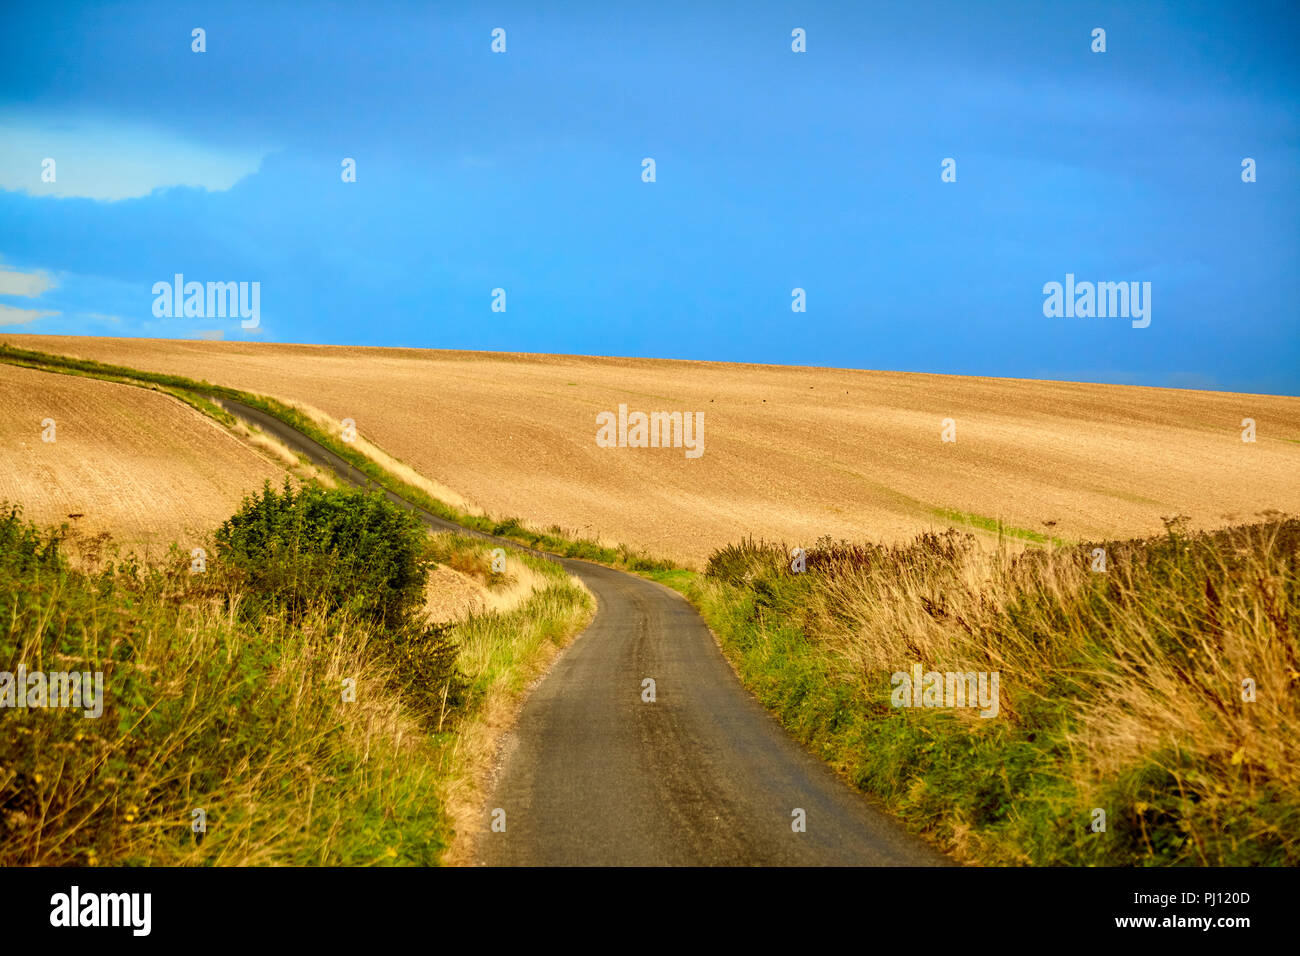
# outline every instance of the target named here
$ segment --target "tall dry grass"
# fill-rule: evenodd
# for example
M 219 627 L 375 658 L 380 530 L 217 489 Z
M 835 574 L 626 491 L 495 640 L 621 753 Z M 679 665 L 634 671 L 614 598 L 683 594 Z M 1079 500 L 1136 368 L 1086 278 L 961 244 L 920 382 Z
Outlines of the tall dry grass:
M 426 865 L 442 862 L 457 827 L 469 828 L 503 717 L 529 679 L 590 614 L 591 599 L 556 566 L 531 558 L 528 569 L 546 584 L 509 613 L 485 613 L 430 631 L 456 648 L 456 692 L 439 694 L 416 678 L 436 671 L 420 657 L 443 647 L 401 637 L 336 606 L 312 605 L 290 619 L 257 599 L 258 613 L 248 614 L 247 578 L 210 558 L 205 573 L 193 574 L 188 553 L 145 564 L 117 554 L 102 538 L 87 541 L 31 527 L 12 509 L 0 514 L 0 671 L 103 671 L 104 713 L 95 719 L 64 708 L 0 708 L 0 865 Z M 464 547 L 478 560 L 484 542 L 460 539 L 438 545 L 448 561 Z M 194 810 L 206 813 L 206 831 L 196 834 Z
M 1300 861 L 1300 618 L 1300 520 L 1273 520 L 1214 533 L 1187 534 L 1177 520 L 1158 538 L 1045 551 L 989 552 L 958 533 L 924 535 L 904 548 L 822 543 L 808 553 L 806 574 L 792 573 L 784 549 L 751 542 L 719 552 L 709 564 L 705 598 L 744 672 L 803 738 L 831 751 L 835 761 L 860 783 L 882 792 L 950 848 L 972 859 L 1011 862 L 1293 863 Z M 973 709 L 906 710 L 889 707 L 890 675 L 918 663 L 927 671 L 999 672 L 1000 715 L 987 721 Z M 1107 810 L 1107 831 L 1093 831 L 1091 811 Z M 1105 552 L 1105 571 L 1094 570 L 1097 548 Z

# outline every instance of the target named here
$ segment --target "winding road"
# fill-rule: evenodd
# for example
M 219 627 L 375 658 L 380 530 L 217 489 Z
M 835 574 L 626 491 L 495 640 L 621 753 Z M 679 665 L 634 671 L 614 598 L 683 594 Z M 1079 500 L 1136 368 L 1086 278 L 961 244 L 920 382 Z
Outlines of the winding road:
M 699 615 L 680 594 L 646 579 L 589 562 L 546 555 L 580 578 L 597 599 L 597 614 L 525 700 L 515 726 L 503 741 L 500 768 L 484 813 L 504 812 L 504 832 L 485 827 L 476 844 L 476 863 L 492 865 L 945 865 L 951 861 L 916 837 L 800 747 L 738 681 Z M 226 399 L 213 400 L 354 485 L 377 488 L 367 476 L 307 436 L 260 410 Z M 492 538 L 432 514 L 387 491 L 388 498 L 413 511 L 430 527 Z M 654 701 L 645 700 L 646 678 L 654 682 Z M 492 539 L 514 549 L 522 546 L 504 539 Z

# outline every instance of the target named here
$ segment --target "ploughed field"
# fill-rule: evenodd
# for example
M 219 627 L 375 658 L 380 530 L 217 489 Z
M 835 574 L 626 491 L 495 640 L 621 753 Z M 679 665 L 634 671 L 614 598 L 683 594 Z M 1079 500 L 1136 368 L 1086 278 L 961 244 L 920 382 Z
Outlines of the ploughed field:
M 0 363 L 0 500 L 22 506 L 25 517 L 41 525 L 68 524 L 80 534 L 91 536 L 107 531 L 117 544 L 143 555 L 164 553 L 172 543 L 194 544 L 235 510 L 244 493 L 258 489 L 266 478 L 278 484 L 284 471 L 262 454 L 232 436 L 226 429 L 174 398 L 148 390 L 76 376 L 48 373 Z
M 928 528 L 965 527 L 993 540 L 999 521 L 1013 541 L 1141 536 L 1163 530 L 1162 518 L 1185 514 L 1194 528 L 1242 522 L 1270 509 L 1300 513 L 1300 398 L 1107 385 L 684 361 L 252 343 L 7 335 L 1 340 L 26 348 L 193 377 L 272 396 L 355 424 L 359 435 L 496 517 L 514 516 L 541 529 L 550 526 L 698 564 L 717 546 L 751 535 L 805 546 L 824 536 L 898 542 Z M 622 405 L 635 445 L 637 413 L 677 412 L 696 427 L 681 447 L 622 447 Z M 204 474 L 227 473 L 214 439 L 210 461 Z M 1243 418 L 1255 422 L 1256 442 L 1242 442 Z M 951 419 L 956 441 L 943 442 L 944 419 Z M 203 508 L 203 493 L 196 488 L 188 507 Z M 229 498 L 213 511 L 228 514 Z

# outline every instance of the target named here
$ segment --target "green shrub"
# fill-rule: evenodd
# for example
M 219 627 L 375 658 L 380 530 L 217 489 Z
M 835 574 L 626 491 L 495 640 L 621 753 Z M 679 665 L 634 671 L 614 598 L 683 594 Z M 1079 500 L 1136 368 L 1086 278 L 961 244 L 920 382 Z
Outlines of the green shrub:
M 237 573 L 245 588 L 245 611 L 259 615 L 270 605 L 296 619 L 310 606 L 323 606 L 329 611 L 345 610 L 392 632 L 410 624 L 424 602 L 424 590 L 431 561 L 424 529 L 415 517 L 378 494 L 307 485 L 296 491 L 287 479 L 282 492 L 277 493 L 267 481 L 261 494 L 246 497 L 237 513 L 221 525 L 215 536 L 219 561 Z

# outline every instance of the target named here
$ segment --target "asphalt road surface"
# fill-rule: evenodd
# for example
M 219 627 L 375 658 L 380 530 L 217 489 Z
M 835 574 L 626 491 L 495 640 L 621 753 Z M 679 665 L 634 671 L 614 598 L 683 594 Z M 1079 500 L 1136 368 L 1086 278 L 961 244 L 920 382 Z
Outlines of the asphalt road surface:
M 667 588 L 634 575 L 582 561 L 555 558 L 594 593 L 599 608 L 591 624 L 562 654 L 526 700 L 515 726 L 503 742 L 500 764 L 477 845 L 475 862 L 488 865 L 945 865 L 949 860 L 905 829 L 798 745 L 737 680 L 700 617 L 684 598 Z M 330 451 L 272 416 L 236 402 L 219 398 L 221 405 L 356 485 L 373 485 L 367 477 Z M 492 537 L 448 522 L 388 493 L 433 528 Z M 647 701 L 647 679 L 653 680 L 654 700 Z M 489 828 L 493 812 L 505 830 Z

